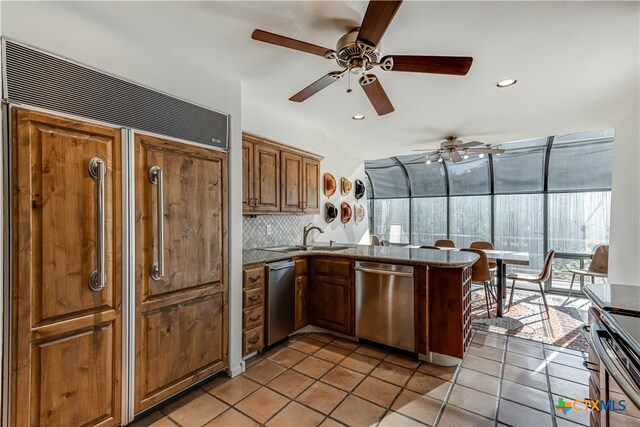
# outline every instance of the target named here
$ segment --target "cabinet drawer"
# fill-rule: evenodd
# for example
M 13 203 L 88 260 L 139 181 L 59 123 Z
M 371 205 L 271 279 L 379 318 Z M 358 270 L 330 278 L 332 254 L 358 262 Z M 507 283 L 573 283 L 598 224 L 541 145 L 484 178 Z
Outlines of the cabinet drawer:
M 263 285 L 264 279 L 265 269 L 263 265 L 259 267 L 252 268 L 243 270 L 243 286 L 245 289 L 252 288 Z
M 265 306 L 261 305 L 254 308 L 244 310 L 243 315 L 243 329 L 249 329 L 264 323 L 264 307 Z
M 263 347 L 264 337 L 264 327 L 262 325 L 243 332 L 243 354 L 251 353 L 261 349 Z
M 338 276 L 350 279 L 353 268 L 351 260 L 335 258 L 318 258 L 313 261 L 314 274 L 319 275 L 325 275 L 334 277 Z
M 262 287 L 251 289 L 243 290 L 243 305 L 244 309 L 264 304 L 264 291 Z

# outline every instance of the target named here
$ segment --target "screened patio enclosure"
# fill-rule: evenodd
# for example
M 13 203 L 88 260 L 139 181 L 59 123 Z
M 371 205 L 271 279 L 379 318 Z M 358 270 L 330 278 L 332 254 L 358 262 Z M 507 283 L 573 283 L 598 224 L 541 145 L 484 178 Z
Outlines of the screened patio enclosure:
M 588 266 L 594 245 L 609 241 L 610 201 L 614 135 L 613 128 L 559 136 L 504 143 L 505 154 L 475 156 L 454 164 L 447 158 L 442 162 L 425 163 L 426 154 L 399 156 L 365 162 L 368 192 L 371 232 L 394 244 L 431 245 L 438 239 L 449 238 L 459 247 L 468 247 L 473 240 L 487 240 L 493 242 L 496 249 L 530 252 L 532 264 L 528 267 L 508 267 L 514 271 L 540 271 L 545 253 L 550 249 L 557 250 L 552 279 L 546 284 L 549 290 L 567 291 L 571 277 L 567 268 Z

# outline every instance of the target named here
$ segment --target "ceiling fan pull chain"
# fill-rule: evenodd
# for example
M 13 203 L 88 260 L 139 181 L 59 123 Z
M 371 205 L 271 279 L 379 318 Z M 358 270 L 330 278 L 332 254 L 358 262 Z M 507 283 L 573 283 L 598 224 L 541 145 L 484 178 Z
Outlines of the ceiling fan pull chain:
M 347 71 L 348 75 L 348 86 L 347 93 L 351 93 L 352 92 L 351 85 L 351 66 L 349 63 Z

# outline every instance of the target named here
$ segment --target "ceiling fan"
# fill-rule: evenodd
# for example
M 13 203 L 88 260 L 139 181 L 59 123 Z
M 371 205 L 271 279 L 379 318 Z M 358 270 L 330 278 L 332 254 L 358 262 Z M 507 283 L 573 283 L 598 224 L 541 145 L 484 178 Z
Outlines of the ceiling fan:
M 338 40 L 335 50 L 257 29 L 252 34 L 252 39 L 320 56 L 331 60 L 335 60 L 341 69 L 337 71 L 333 71 L 322 77 L 291 97 L 289 101 L 302 102 L 341 78 L 347 73 L 360 75 L 359 83 L 379 116 L 393 112 L 394 108 L 377 76 L 367 71 L 377 66 L 386 71 L 397 71 L 457 75 L 467 75 L 474 58 L 468 57 L 401 55 L 390 55 L 382 57 L 378 48 L 380 41 L 403 1 L 383 1 L 371 0 L 368 5 L 361 26 L 353 29 Z M 351 92 L 350 87 L 346 92 Z
M 453 163 L 457 163 L 461 161 L 469 158 L 469 153 L 477 153 L 482 158 L 486 154 L 492 154 L 499 155 L 503 154 L 505 150 L 496 145 L 485 144 L 478 141 L 464 142 L 460 140 L 455 136 L 448 136 L 441 144 L 440 150 L 426 149 L 414 150 L 412 151 L 424 152 L 428 152 L 426 159 L 427 164 L 431 164 L 431 157 L 434 156 L 438 162 L 443 162 L 444 160 L 443 154 L 447 154 L 449 158 Z

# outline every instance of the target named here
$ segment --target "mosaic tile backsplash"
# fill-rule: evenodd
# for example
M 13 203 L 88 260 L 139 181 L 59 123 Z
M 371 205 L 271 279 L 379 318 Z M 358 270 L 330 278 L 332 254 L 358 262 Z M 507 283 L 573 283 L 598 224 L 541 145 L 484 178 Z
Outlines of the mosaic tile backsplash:
M 255 217 L 243 216 L 243 249 L 251 249 L 278 246 L 282 246 L 301 245 L 303 237 L 303 228 L 316 218 L 312 215 L 258 215 Z M 313 232 L 309 235 L 309 243 L 312 243 L 317 233 Z M 267 236 L 267 225 L 271 225 L 271 234 Z

